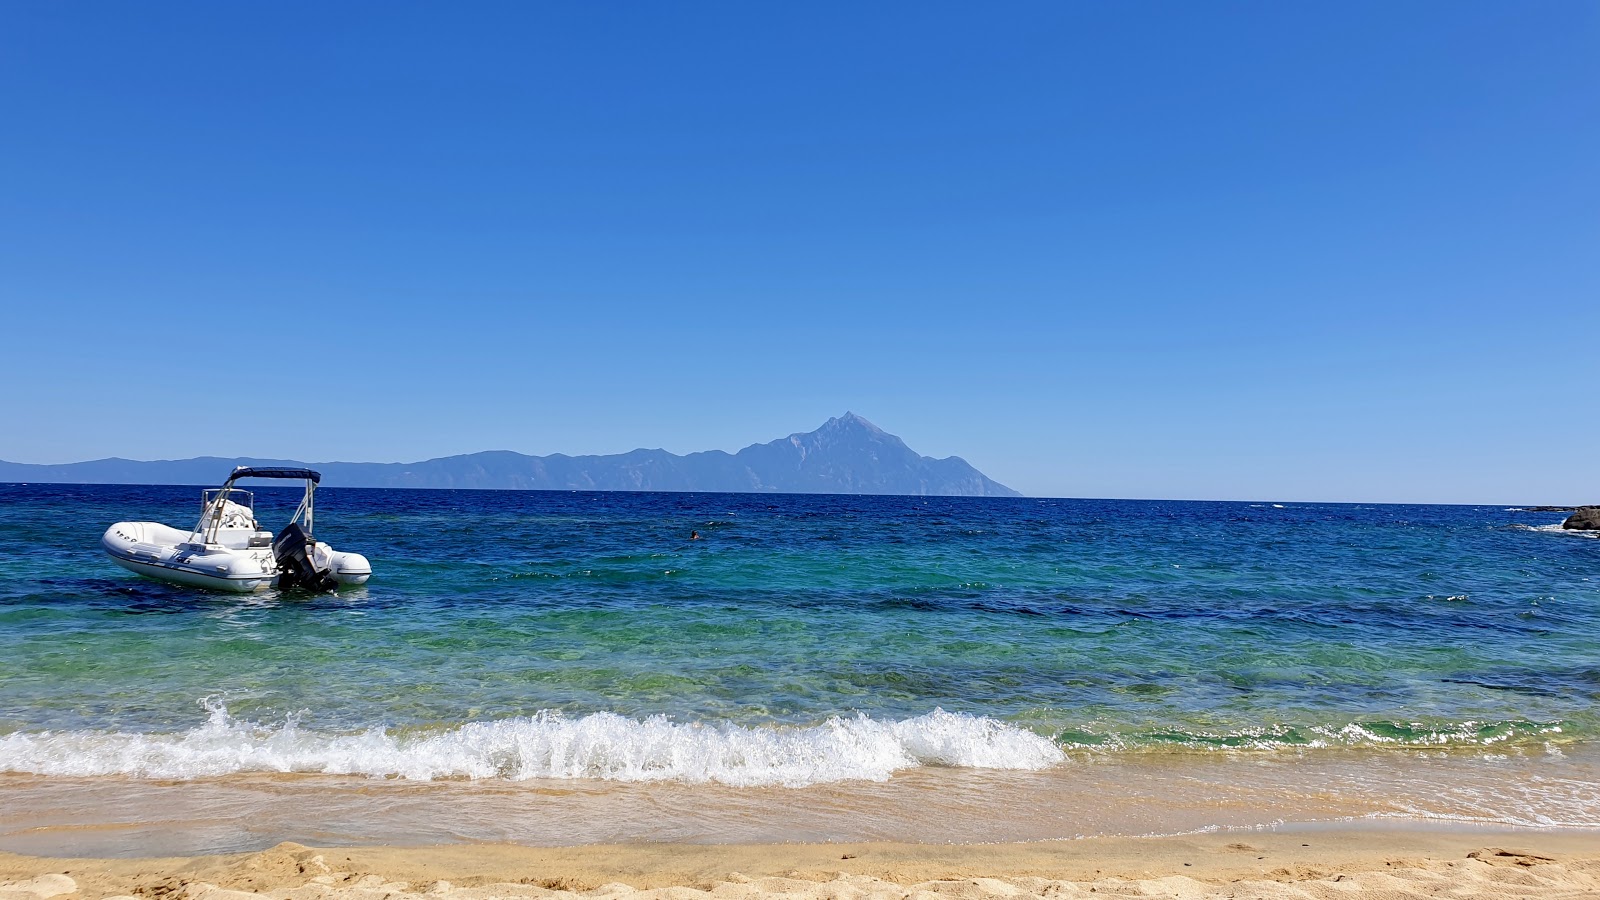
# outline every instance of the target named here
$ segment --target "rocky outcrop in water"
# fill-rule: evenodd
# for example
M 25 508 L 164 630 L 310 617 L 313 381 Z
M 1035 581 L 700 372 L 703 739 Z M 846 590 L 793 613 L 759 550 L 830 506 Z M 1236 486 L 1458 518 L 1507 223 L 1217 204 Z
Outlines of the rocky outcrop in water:
M 1578 507 L 1576 512 L 1563 522 L 1563 528 L 1573 530 L 1600 530 L 1600 506 Z

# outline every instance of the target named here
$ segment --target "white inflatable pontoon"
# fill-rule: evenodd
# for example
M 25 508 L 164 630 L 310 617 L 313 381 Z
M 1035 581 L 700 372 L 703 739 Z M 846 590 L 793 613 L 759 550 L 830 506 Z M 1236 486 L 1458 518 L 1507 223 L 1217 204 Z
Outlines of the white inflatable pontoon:
M 111 526 L 102 537 L 102 545 L 116 563 L 136 573 L 163 581 L 233 592 L 248 592 L 274 587 L 327 591 L 341 585 L 360 585 L 372 575 L 369 561 L 360 554 L 337 551 L 313 538 L 314 496 L 321 474 L 308 469 L 238 467 L 219 489 L 203 491 L 202 517 L 193 529 L 187 532 L 155 522 L 120 522 Z M 253 493 L 233 487 L 242 478 L 304 479 L 305 495 L 289 524 L 276 536 L 259 528 L 253 513 Z

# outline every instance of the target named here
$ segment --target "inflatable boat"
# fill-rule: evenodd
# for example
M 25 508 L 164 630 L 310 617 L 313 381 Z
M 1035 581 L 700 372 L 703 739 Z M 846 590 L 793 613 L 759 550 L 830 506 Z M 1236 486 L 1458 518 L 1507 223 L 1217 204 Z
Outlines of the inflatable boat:
M 316 541 L 313 535 L 315 493 L 321 474 L 310 469 L 237 467 L 219 489 L 203 491 L 201 518 L 189 532 L 154 522 L 120 522 L 111 526 L 102 537 L 102 546 L 117 564 L 141 575 L 169 582 L 231 592 L 249 592 L 271 588 L 328 591 L 343 585 L 360 585 L 371 577 L 371 565 L 361 554 L 334 551 L 328 544 Z M 234 487 L 236 481 L 248 478 L 304 480 L 305 494 L 289 524 L 275 535 L 260 528 L 255 519 L 252 492 Z

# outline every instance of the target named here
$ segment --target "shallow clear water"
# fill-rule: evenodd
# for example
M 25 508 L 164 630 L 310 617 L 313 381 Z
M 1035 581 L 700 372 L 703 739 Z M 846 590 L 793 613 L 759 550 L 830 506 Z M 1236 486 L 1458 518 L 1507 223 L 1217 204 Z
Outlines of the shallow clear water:
M 49 778 L 141 777 L 171 779 L 286 772 L 497 782 L 560 779 L 714 785 L 747 789 L 903 778 L 912 769 L 1053 771 L 1092 760 L 1243 753 L 1453 753 L 1588 754 L 1600 735 L 1600 541 L 1547 528 L 1561 515 L 1475 507 L 756 495 L 353 490 L 319 490 L 319 538 L 373 560 L 371 583 L 333 596 L 222 595 L 150 582 L 117 568 L 99 549 L 99 533 L 118 519 L 188 525 L 197 514 L 199 488 L 0 485 L 0 772 Z M 298 495 L 261 489 L 256 506 L 269 528 L 288 516 Z M 1592 813 L 1580 793 L 1562 800 L 1573 823 Z

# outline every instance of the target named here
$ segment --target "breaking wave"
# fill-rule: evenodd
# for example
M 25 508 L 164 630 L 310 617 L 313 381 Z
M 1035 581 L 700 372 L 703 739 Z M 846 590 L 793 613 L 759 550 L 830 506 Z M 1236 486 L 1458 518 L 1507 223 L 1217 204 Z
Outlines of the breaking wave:
M 1562 534 L 1577 537 L 1592 538 L 1600 538 L 1600 531 L 1564 528 L 1562 523 L 1558 523 L 1542 525 L 1530 525 L 1518 523 L 1508 526 L 1513 530 L 1521 530 L 1547 533 Z
M 808 726 L 747 726 L 722 722 L 679 722 L 660 715 L 637 720 L 606 711 L 572 718 L 556 711 L 426 731 L 374 727 L 358 732 L 324 732 L 301 728 L 296 716 L 272 725 L 234 719 L 219 700 L 207 699 L 208 721 L 188 731 L 172 733 L 90 731 L 16 732 L 0 737 L 0 773 L 72 777 L 117 776 L 180 780 L 248 773 L 305 773 L 425 781 L 452 779 L 593 779 L 628 782 L 671 781 L 739 786 L 800 786 L 854 780 L 883 781 L 900 771 L 927 766 L 999 770 L 1041 770 L 1086 753 L 1259 752 L 1366 748 L 1512 751 L 1519 748 L 1548 750 L 1583 738 L 1565 722 L 1510 721 L 1438 723 L 1354 722 L 1342 725 L 1268 725 L 1213 732 L 1197 730 L 1063 731 L 1049 737 L 990 718 L 940 710 L 893 722 L 858 714 Z
M 316 773 L 427 781 L 438 779 L 599 779 L 634 782 L 651 781 L 713 782 L 736 786 L 798 786 L 849 780 L 885 780 L 897 771 L 923 766 L 1034 770 L 1060 763 L 1065 755 L 1047 738 L 992 719 L 936 710 L 914 718 L 884 723 L 861 714 L 806 727 L 749 727 L 732 724 L 679 723 L 660 716 L 637 720 L 606 712 L 571 718 L 552 711 L 529 717 L 466 724 L 441 732 L 409 735 L 375 727 L 356 734 L 332 734 L 300 729 L 293 717 L 277 727 L 235 720 L 221 703 L 208 701 L 209 721 L 185 733 L 161 734 L 91 731 L 15 733 L 0 738 L 0 772 L 79 777 L 113 775 L 166 779 L 189 779 L 241 773 Z

